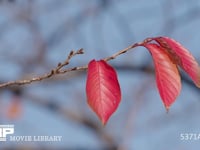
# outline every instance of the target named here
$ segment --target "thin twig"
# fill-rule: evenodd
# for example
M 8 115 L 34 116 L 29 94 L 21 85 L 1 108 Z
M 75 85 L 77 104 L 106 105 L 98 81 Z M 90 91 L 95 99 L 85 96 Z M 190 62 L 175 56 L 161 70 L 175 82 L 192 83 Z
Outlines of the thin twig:
M 124 49 L 119 51 L 111 56 L 104 58 L 105 61 L 108 61 L 114 59 L 120 55 L 127 52 L 133 48 L 144 45 L 144 44 L 152 41 L 154 39 L 152 38 L 148 38 L 144 40 L 144 41 L 136 43 Z
M 87 65 L 75 67 L 70 68 L 66 69 L 63 69 L 63 67 L 67 66 L 69 63 L 72 57 L 76 56 L 74 55 L 83 54 L 84 52 L 82 48 L 76 51 L 71 51 L 68 56 L 66 60 L 62 63 L 58 63 L 57 67 L 56 67 L 49 72 L 43 75 L 31 78 L 32 79 L 20 80 L 12 81 L 0 84 L 0 88 L 4 88 L 9 86 L 18 85 L 23 85 L 33 83 L 31 82 L 41 81 L 45 79 L 47 79 L 59 74 L 63 74 L 68 72 L 75 71 L 85 70 L 87 69 Z M 120 55 L 127 52 L 133 48 L 144 45 L 144 43 L 152 42 L 153 38 L 148 38 L 144 40 L 144 41 L 136 43 L 126 48 L 119 51 L 111 56 L 105 58 L 102 60 L 109 61 L 113 59 L 114 59 Z
M 22 80 L 12 81 L 1 84 L 0 83 L 0 88 L 16 85 L 20 85 L 29 84 L 33 82 L 40 81 L 51 77 L 57 74 L 61 74 L 65 72 L 68 72 L 74 70 L 73 68 L 65 70 L 61 70 L 64 66 L 68 65 L 71 58 L 76 55 L 79 54 L 83 54 L 83 52 L 84 54 L 83 49 L 79 49 L 79 50 L 75 52 L 76 51 L 71 51 L 68 56 L 66 60 L 62 63 L 58 63 L 57 67 L 51 70 L 50 72 L 40 76 L 31 78 L 31 79 Z

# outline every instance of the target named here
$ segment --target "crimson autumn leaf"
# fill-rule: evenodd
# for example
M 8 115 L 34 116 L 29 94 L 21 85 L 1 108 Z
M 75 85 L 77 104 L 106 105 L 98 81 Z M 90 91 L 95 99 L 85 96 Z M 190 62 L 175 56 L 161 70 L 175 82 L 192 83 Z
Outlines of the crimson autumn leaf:
M 176 63 L 189 75 L 195 84 L 196 86 L 200 88 L 200 68 L 197 62 L 190 52 L 179 43 L 176 41 L 168 37 L 157 37 L 159 38 L 155 38 L 155 42 L 156 40 L 167 52 L 173 60 Z
M 157 87 L 159 91 L 161 97 L 166 109 L 168 110 L 170 106 L 176 99 L 180 92 L 181 88 L 181 82 L 179 73 L 177 67 L 177 65 L 173 63 L 171 59 L 168 55 L 163 49 L 162 47 L 156 44 L 153 44 L 152 43 L 144 45 L 150 52 L 153 58 L 154 62 L 156 75 L 156 79 Z
M 114 113 L 118 106 L 121 100 L 121 92 L 117 77 L 117 75 L 114 69 L 108 64 L 103 60 L 98 61 L 94 60 L 92 60 L 88 65 L 88 71 L 86 85 L 87 102 L 92 109 L 98 116 L 101 120 L 104 125 L 105 125 L 108 120 L 113 113 Z

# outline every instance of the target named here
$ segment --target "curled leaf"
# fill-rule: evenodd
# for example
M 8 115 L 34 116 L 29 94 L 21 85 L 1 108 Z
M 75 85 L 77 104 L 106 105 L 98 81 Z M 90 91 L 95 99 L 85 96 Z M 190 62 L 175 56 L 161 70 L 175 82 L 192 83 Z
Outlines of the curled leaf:
M 150 52 L 153 58 L 154 64 L 155 65 L 156 81 L 158 90 L 166 109 L 168 110 L 171 105 L 176 99 L 180 92 L 181 88 L 181 82 L 180 77 L 176 64 L 173 63 L 171 59 L 165 51 L 164 51 L 162 47 L 156 44 L 153 44 L 152 43 L 144 45 Z
M 197 62 L 190 52 L 179 43 L 176 41 L 168 37 L 157 37 L 159 38 L 155 38 L 155 42 L 156 40 L 160 45 L 160 46 L 164 48 L 173 60 L 176 63 L 189 75 L 195 84 L 196 86 L 200 88 L 200 68 Z
M 86 85 L 87 102 L 92 109 L 98 116 L 101 120 L 103 124 L 107 124 L 106 123 L 112 114 L 114 113 L 118 106 L 121 100 L 121 93 L 120 88 L 115 70 L 108 64 L 103 60 L 97 61 L 96 60 L 92 60 L 88 65 L 88 71 Z

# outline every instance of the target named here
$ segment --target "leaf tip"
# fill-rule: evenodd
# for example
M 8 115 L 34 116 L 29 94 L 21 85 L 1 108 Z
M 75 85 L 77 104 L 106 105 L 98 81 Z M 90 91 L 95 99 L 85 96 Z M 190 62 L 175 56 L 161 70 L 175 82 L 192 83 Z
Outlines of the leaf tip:
M 165 106 L 166 110 L 167 115 L 169 112 L 170 106 Z
M 101 122 L 103 126 L 106 126 L 108 120 L 102 119 L 101 118 Z

